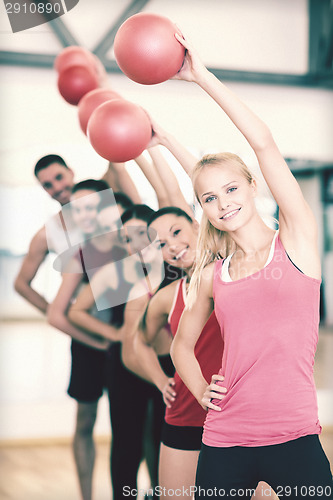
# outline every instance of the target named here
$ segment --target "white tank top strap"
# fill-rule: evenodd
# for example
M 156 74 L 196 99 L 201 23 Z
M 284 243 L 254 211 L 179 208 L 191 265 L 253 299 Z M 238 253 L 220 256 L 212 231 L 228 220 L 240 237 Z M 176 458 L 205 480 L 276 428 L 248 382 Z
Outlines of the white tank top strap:
M 230 255 L 223 261 L 221 275 L 222 281 L 227 282 L 231 282 L 232 280 L 229 273 L 229 269 L 230 261 L 234 253 Z M 272 260 L 274 255 L 275 247 L 275 242 L 278 235 L 278 231 L 275 231 L 274 237 L 273 238 L 268 256 L 264 266 L 265 268 Z

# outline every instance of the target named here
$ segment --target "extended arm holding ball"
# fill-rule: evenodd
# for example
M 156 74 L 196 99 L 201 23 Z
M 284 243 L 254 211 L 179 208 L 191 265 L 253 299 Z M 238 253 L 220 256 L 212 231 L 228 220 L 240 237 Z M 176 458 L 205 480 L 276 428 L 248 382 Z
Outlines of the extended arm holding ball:
M 156 171 L 152 163 L 142 154 L 134 160 L 135 161 L 155 191 L 157 197 L 158 203 L 158 207 L 160 208 L 170 205 L 167 192 L 166 187 L 163 183 L 160 177 Z
M 119 191 L 124 193 L 131 199 L 134 204 L 141 204 L 142 202 L 141 198 L 135 185 L 133 180 L 130 175 L 124 163 L 116 163 L 110 162 L 106 171 L 102 179 L 106 181 L 113 190 L 119 192 Z
M 168 206 L 174 206 L 178 207 L 182 209 L 192 217 L 193 217 L 193 213 L 185 199 L 183 194 L 180 188 L 179 183 L 176 176 L 158 146 L 156 146 L 148 149 L 150 155 L 153 161 L 153 163 L 164 186 L 165 186 L 168 198 Z

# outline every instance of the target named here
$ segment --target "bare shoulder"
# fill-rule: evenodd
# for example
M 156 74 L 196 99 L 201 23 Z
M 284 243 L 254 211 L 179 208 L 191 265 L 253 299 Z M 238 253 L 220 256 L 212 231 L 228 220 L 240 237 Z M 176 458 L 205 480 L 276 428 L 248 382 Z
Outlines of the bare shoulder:
M 34 245 L 42 247 L 47 249 L 48 248 L 47 244 L 47 240 L 46 229 L 44 225 L 43 227 L 36 232 L 31 241 L 31 245 Z
M 149 298 L 148 294 L 147 287 L 144 283 L 140 282 L 137 282 L 132 288 L 129 294 L 128 299 L 128 305 L 127 307 L 134 304 L 138 306 L 141 305 L 145 304 L 148 302 Z
M 157 291 L 153 298 L 151 300 L 152 304 L 156 306 L 158 304 L 160 311 L 168 315 L 171 309 L 175 294 L 178 286 L 180 282 L 179 278 L 178 280 L 174 281 L 168 285 Z
M 29 248 L 29 254 L 30 256 L 37 255 L 44 255 L 48 253 L 48 246 L 47 242 L 45 226 L 43 226 L 33 237 L 30 243 Z
M 213 262 L 205 266 L 201 274 L 201 276 L 199 293 L 200 295 L 202 294 L 210 298 L 213 296 L 213 282 L 214 278 L 215 266 L 216 262 Z

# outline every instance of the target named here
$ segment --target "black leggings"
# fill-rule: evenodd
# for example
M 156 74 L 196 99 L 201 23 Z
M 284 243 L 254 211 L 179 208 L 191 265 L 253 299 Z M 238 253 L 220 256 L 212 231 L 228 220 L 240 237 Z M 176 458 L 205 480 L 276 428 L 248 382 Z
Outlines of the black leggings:
M 221 448 L 202 445 L 198 464 L 196 484 L 197 488 L 196 496 L 198 500 L 205 498 L 218 498 L 222 496 L 236 498 L 251 498 L 259 481 L 266 481 L 281 499 L 321 499 L 325 500 L 333 498 L 333 485 L 329 462 L 322 448 L 317 435 L 310 435 L 278 445 L 255 447 L 239 447 Z M 264 497 L 268 495 L 263 492 Z
M 150 448 L 150 462 L 156 464 L 153 473 L 152 482 L 157 483 L 157 468 L 162 426 L 164 420 L 165 406 L 160 392 L 152 385 L 144 381 L 125 368 L 121 360 L 121 350 L 119 344 L 114 344 L 111 348 L 110 352 L 109 367 L 110 371 L 108 393 L 109 391 L 110 412 L 112 431 L 111 456 L 111 472 L 113 492 L 113 499 L 118 500 L 128 497 L 128 489 L 137 489 L 137 474 L 139 466 L 144 454 L 145 427 L 148 410 L 151 424 L 149 431 L 153 444 Z M 126 485 L 127 489 L 123 490 Z

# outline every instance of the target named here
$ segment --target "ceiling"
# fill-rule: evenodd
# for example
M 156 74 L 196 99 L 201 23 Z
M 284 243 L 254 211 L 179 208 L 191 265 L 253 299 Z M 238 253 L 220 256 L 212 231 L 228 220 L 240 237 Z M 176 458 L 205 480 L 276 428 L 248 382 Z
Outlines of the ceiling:
M 109 73 L 121 72 L 113 56 L 113 41 L 119 27 L 127 18 L 141 11 L 152 12 L 167 16 L 178 24 L 200 49 L 204 62 L 217 77 L 228 80 L 266 84 L 289 85 L 328 88 L 333 88 L 333 22 L 332 18 L 333 4 L 330 0 L 144 0 L 67 0 L 60 0 L 69 10 L 62 16 L 30 29 L 13 33 L 2 2 L 1 4 L 0 45 L 2 50 L 0 54 L 0 64 L 30 67 L 52 67 L 55 58 L 62 48 L 71 45 L 83 45 L 98 56 Z

